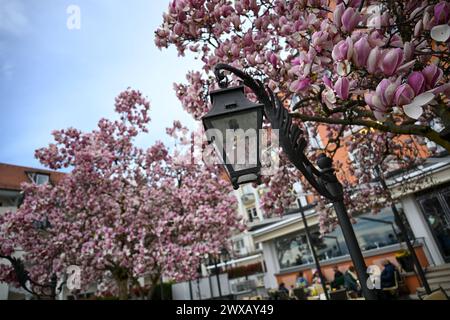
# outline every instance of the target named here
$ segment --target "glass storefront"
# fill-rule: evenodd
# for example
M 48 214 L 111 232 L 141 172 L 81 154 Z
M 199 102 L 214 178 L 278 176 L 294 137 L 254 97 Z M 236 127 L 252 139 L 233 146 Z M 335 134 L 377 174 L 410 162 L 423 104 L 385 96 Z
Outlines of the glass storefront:
M 307 243 L 306 235 L 303 233 L 296 233 L 276 239 L 275 244 L 277 256 L 281 269 L 299 265 L 311 263 L 313 262 L 313 259 Z
M 385 247 L 399 242 L 399 232 L 394 222 L 394 217 L 390 208 L 386 208 L 376 215 L 369 213 L 356 217 L 357 223 L 353 225 L 357 238 L 362 250 L 368 250 Z M 281 269 L 312 263 L 313 261 L 304 230 L 296 233 L 290 234 L 279 238 L 275 240 L 275 245 L 277 256 Z M 312 228 L 313 243 L 320 261 L 327 260 L 348 254 L 348 250 L 340 227 L 337 227 L 334 231 L 328 234 L 321 236 L 317 229 Z
M 417 200 L 433 234 L 439 247 L 443 257 L 446 262 L 450 262 L 450 187 L 445 188 L 422 195 Z

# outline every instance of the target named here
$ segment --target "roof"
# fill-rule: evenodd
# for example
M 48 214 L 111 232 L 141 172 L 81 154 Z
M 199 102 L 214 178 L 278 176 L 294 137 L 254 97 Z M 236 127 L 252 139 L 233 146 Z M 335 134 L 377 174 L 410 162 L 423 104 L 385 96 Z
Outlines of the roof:
M 25 182 L 31 182 L 30 178 L 27 173 L 39 173 L 49 175 L 51 184 L 56 184 L 64 177 L 65 173 L 53 171 L 39 169 L 8 164 L 0 163 L 0 189 L 13 190 L 21 190 L 21 184 Z

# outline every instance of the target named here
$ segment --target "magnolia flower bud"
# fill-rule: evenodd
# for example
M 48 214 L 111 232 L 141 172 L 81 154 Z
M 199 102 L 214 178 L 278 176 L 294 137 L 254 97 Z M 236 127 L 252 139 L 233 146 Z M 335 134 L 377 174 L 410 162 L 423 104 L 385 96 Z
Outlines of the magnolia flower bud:
M 410 61 L 412 59 L 414 50 L 414 45 L 410 42 L 405 42 L 404 45 L 403 49 L 404 53 L 404 57 L 405 61 Z
M 277 58 L 276 54 L 272 53 L 268 56 L 268 61 L 275 67 L 277 66 L 278 60 L 278 56 Z
M 334 46 L 333 50 L 332 51 L 332 56 L 333 60 L 338 61 L 348 60 L 352 57 L 353 51 L 353 42 L 349 36 L 346 40 L 342 40 Z
M 414 28 L 414 37 L 418 38 L 420 35 L 423 29 L 423 24 L 422 20 L 419 20 L 416 24 Z
M 396 89 L 394 100 L 396 105 L 401 106 L 408 104 L 413 100 L 414 96 L 414 91 L 409 84 L 402 84 Z
M 398 48 L 394 48 L 396 49 L 390 49 L 384 52 L 381 61 L 380 67 L 382 71 L 385 75 L 390 76 L 394 74 L 397 69 L 401 64 L 403 61 L 403 53 L 402 49 Z
M 364 96 L 365 101 L 372 110 L 377 120 L 381 121 L 385 120 L 385 114 L 387 110 L 386 106 L 382 103 L 378 95 L 372 92 L 368 93 L 367 92 Z
M 354 44 L 353 57 L 353 61 L 357 67 L 365 66 L 370 52 L 371 48 L 368 41 L 366 37 L 362 37 Z
M 381 49 L 378 47 L 374 47 L 370 52 L 367 61 L 367 71 L 372 74 L 374 74 L 378 69 L 381 56 Z
M 355 28 L 361 20 L 361 16 L 359 12 L 353 8 L 352 7 L 348 7 L 344 12 L 341 19 L 343 30 L 346 32 L 351 33 Z
M 176 23 L 173 30 L 176 35 L 180 36 L 182 35 L 184 31 L 184 27 L 183 24 L 179 23 Z
M 344 3 L 339 3 L 341 4 L 337 5 L 334 11 L 333 16 L 333 23 L 337 26 L 335 27 L 340 28 L 342 25 L 342 21 L 341 23 L 342 16 L 345 10 L 345 6 Z
M 334 91 L 335 89 L 336 94 L 339 98 L 343 100 L 347 100 L 349 96 L 349 81 L 347 77 L 340 77 L 336 82 L 334 86 Z
M 423 74 L 422 73 L 422 72 L 415 71 L 409 75 L 407 82 L 411 87 L 414 91 L 415 95 L 418 95 L 424 91 L 425 87 L 425 79 Z
M 380 99 L 383 105 L 386 106 L 391 106 L 394 98 L 395 92 L 399 85 L 399 81 L 392 82 L 392 81 L 387 79 L 383 79 L 378 85 L 376 89 L 376 94 Z
M 311 80 L 308 78 L 304 78 L 306 79 L 298 80 L 293 81 L 290 86 L 290 91 L 295 93 L 296 92 L 304 91 L 305 90 L 309 88 L 311 84 Z
M 441 78 L 443 74 L 443 71 L 434 64 L 432 64 L 423 69 L 422 73 L 425 79 L 426 90 L 427 89 L 431 89 L 435 87 L 437 83 Z
M 436 24 L 447 24 L 450 18 L 450 3 L 447 1 L 441 1 L 441 2 L 434 6 L 434 16 Z

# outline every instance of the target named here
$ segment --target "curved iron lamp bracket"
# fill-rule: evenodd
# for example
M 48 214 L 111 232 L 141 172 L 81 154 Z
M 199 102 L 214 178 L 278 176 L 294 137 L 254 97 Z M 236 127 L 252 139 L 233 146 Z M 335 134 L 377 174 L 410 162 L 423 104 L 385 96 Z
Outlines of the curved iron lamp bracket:
M 230 72 L 242 80 L 244 85 L 250 88 L 257 97 L 260 102 L 264 104 L 265 117 L 269 120 L 273 129 L 279 129 L 280 144 L 289 159 L 315 189 L 324 197 L 332 201 L 341 201 L 343 198 L 343 192 L 342 187 L 335 175 L 331 159 L 327 157 L 323 154 L 319 156 L 318 164 L 320 171 L 309 161 L 304 153 L 307 143 L 305 139 L 302 135 L 303 131 L 296 125 L 292 123 L 292 118 L 287 109 L 283 107 L 282 103 L 270 88 L 265 87 L 261 81 L 253 79 L 252 77 L 243 71 L 229 65 L 220 63 L 215 66 L 214 72 L 220 88 L 225 88 L 229 85 L 229 81 L 223 71 Z
M 62 288 L 62 283 L 57 289 L 57 279 L 55 274 L 52 275 L 50 283 L 46 284 L 41 284 L 37 283 L 30 278 L 29 272 L 25 268 L 23 261 L 19 258 L 8 256 L 0 255 L 0 259 L 1 258 L 8 260 L 13 268 L 17 281 L 22 288 L 27 292 L 35 296 L 39 299 L 42 297 L 46 297 L 50 298 L 55 299 L 57 293 L 61 292 Z M 29 289 L 28 284 L 32 284 Z M 34 290 L 38 288 L 40 289 L 38 291 Z M 49 290 L 49 293 L 44 292 Z

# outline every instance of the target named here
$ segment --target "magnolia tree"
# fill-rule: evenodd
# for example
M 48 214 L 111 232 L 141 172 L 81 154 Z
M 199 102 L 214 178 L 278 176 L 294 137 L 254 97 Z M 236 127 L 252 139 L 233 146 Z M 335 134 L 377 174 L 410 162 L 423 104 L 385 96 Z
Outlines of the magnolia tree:
M 342 147 L 354 154 L 354 162 L 364 164 L 364 169 L 350 166 L 347 171 L 348 179 L 340 172 L 345 186 L 354 186 L 356 182 L 366 185 L 358 191 L 362 195 L 373 194 L 375 199 L 384 191 L 378 186 L 370 185 L 370 173 L 375 165 L 381 165 L 383 170 L 396 166 L 409 167 L 416 165 L 418 160 L 431 154 L 434 149 L 423 150 L 428 140 L 450 152 L 450 111 L 448 104 L 450 93 L 449 73 L 450 3 L 445 1 L 301 0 L 235 0 L 173 0 L 164 14 L 162 24 L 155 33 L 155 43 L 160 49 L 173 45 L 183 57 L 189 51 L 203 61 L 203 70 L 188 72 L 186 84 L 175 84 L 176 93 L 183 106 L 195 119 L 199 119 L 210 108 L 206 93 L 216 86 L 212 71 L 217 63 L 227 63 L 242 69 L 263 82 L 280 97 L 291 102 L 290 107 L 292 116 L 298 119 L 306 134 L 317 135 L 318 124 L 326 124 L 328 142 L 324 148 L 332 155 Z M 293 168 L 281 168 L 279 174 L 266 182 L 272 187 L 268 206 L 280 208 L 292 198 L 290 182 L 299 179 L 292 176 Z M 369 201 L 351 201 L 347 192 L 348 201 L 357 209 Z M 364 134 L 359 133 L 361 128 L 370 128 Z M 349 133 L 354 135 L 353 139 L 344 138 Z
M 36 156 L 42 164 L 52 169 L 71 168 L 70 172 L 56 185 L 23 184 L 24 202 L 17 212 L 10 212 L 0 218 L 0 255 L 11 255 L 18 247 L 25 252 L 24 259 L 33 282 L 47 283 L 54 273 L 62 280 L 68 267 L 74 265 L 81 268 L 81 290 L 95 284 L 100 292 L 110 292 L 126 299 L 131 287 L 142 290 L 139 278 L 144 277 L 150 281 L 150 293 L 162 275 L 178 280 L 189 279 L 197 275 L 198 268 L 206 254 L 218 254 L 233 230 L 242 227 L 236 214 L 235 199 L 227 183 L 219 179 L 214 168 L 195 164 L 191 161 L 181 161 L 182 153 L 169 153 L 167 148 L 159 142 L 146 150 L 136 147 L 132 142 L 140 132 L 147 132 L 149 104 L 138 91 L 127 90 L 116 98 L 115 109 L 120 116 L 118 121 L 100 120 L 96 130 L 86 133 L 73 128 L 53 132 L 55 143 L 36 151 Z M 1 265 L 0 280 L 15 282 L 15 274 L 8 265 Z M 175 128 L 168 131 L 173 135 L 178 130 L 187 130 L 176 123 Z M 37 222 L 46 221 L 47 228 L 36 228 Z

